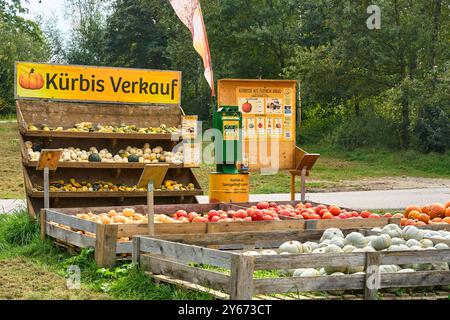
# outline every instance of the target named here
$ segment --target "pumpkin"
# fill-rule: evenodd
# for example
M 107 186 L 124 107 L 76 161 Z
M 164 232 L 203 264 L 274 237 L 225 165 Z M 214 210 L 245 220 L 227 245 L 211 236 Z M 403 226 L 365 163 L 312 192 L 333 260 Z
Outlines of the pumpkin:
M 296 269 L 294 270 L 292 275 L 294 276 L 292 277 L 300 277 L 302 273 L 307 269 L 305 268 L 298 268 L 300 269 Z
M 261 253 L 263 255 L 277 255 L 277 252 L 273 250 L 262 250 Z
M 320 254 L 324 253 L 325 247 L 321 247 L 317 248 L 312 251 L 313 252 L 311 253 Z
M 422 240 L 423 236 L 423 235 L 422 231 L 417 228 L 413 226 L 407 226 L 403 229 L 402 233 L 403 237 L 405 240 L 414 239 L 419 241 Z
M 330 290 L 326 292 L 330 293 L 328 294 L 339 295 L 343 295 L 345 292 L 345 290 Z M 335 272 L 331 274 L 329 275 L 331 276 L 339 276 L 346 275 L 342 272 Z
M 373 247 L 369 246 L 365 246 L 367 247 L 362 248 L 363 252 L 376 252 L 376 251 Z
M 352 274 L 359 272 L 363 272 L 364 271 L 364 267 L 362 264 L 361 266 L 347 267 L 347 273 Z M 353 251 L 354 252 L 366 252 L 365 250 L 360 248 L 359 250 L 358 248 Z
M 335 237 L 330 240 L 330 244 L 335 245 L 341 248 L 344 247 L 344 239 L 339 237 Z
M 244 254 L 242 255 L 251 256 L 259 256 L 259 253 L 256 251 L 247 251 L 241 254 Z
M 371 230 L 371 231 L 379 233 L 383 232 L 383 228 L 382 230 L 380 227 L 376 227 Z
M 347 267 L 345 266 L 326 266 L 324 268 L 327 274 L 330 274 L 336 272 L 345 272 L 345 271 Z M 331 244 L 325 248 L 324 252 L 325 254 L 336 253 L 342 253 L 343 251 L 341 248 L 336 245 L 332 244 Z
M 444 216 L 446 217 L 450 217 L 450 207 L 448 207 L 445 209 Z
M 434 245 L 432 241 L 428 239 L 422 239 L 420 242 L 421 246 L 425 248 L 435 247 L 434 246 Z
M 417 210 L 413 210 L 409 212 L 408 217 L 409 219 L 413 219 L 418 220 L 421 214 L 421 212 Z
M 301 273 L 300 277 L 313 277 L 320 276 L 320 272 L 318 270 L 311 268 L 307 268 Z
M 400 269 L 400 267 L 396 265 L 381 265 L 379 269 L 380 273 L 394 273 L 399 271 Z
M 427 214 L 423 213 L 419 216 L 418 220 L 425 223 L 426 224 L 428 224 L 430 219 L 430 216 Z
M 327 239 L 330 240 L 335 237 L 345 238 L 341 230 L 337 228 L 329 228 L 325 230 L 320 239 L 320 242 L 322 242 Z
M 305 253 L 310 253 L 314 250 L 318 248 L 319 248 L 319 244 L 315 242 L 311 242 L 309 241 L 302 244 L 304 254 Z
M 347 252 L 353 252 L 356 248 L 354 246 L 350 245 L 347 245 L 342 248 L 343 252 L 349 253 Z
M 391 239 L 391 243 L 392 245 L 396 245 L 405 244 L 406 243 L 404 239 L 397 237 L 395 237 Z
M 433 247 L 438 250 L 442 250 L 449 249 L 449 246 L 447 244 L 443 243 L 438 243 Z
M 134 154 L 130 154 L 128 157 L 128 162 L 139 162 L 139 156 L 138 156 Z
M 19 82 L 20 86 L 25 89 L 35 90 L 40 89 L 42 88 L 44 84 L 44 80 L 41 74 L 37 73 L 35 73 L 34 69 L 31 69 L 29 73 L 25 73 L 20 75 Z
M 362 248 L 366 246 L 367 242 L 367 241 L 363 235 L 361 233 L 357 232 L 352 232 L 346 236 L 344 241 L 344 245 L 348 245 L 348 244 L 352 245 L 357 248 Z
M 442 217 L 444 217 L 445 210 L 446 210 L 445 206 L 439 203 L 435 203 L 430 206 L 430 214 L 429 214 L 431 219 Z
M 410 205 L 412 206 L 409 206 L 404 210 L 403 214 L 405 218 L 408 218 L 410 212 L 414 210 L 420 212 L 421 212 L 421 208 L 419 206 L 415 205 Z
M 293 254 L 299 253 L 303 253 L 303 247 L 301 243 L 297 241 L 289 241 L 282 244 L 281 244 L 279 248 L 280 252 L 287 252 Z
M 319 248 L 324 248 L 331 244 L 331 240 L 329 239 L 327 239 L 323 241 L 319 244 Z
M 389 251 L 404 251 L 409 250 L 409 247 L 404 244 L 401 244 L 397 245 L 392 245 L 386 250 Z
M 370 245 L 375 249 L 378 251 L 388 248 L 391 244 L 391 237 L 387 234 L 383 234 L 381 235 L 376 237 L 372 240 L 370 241 Z
M 417 271 L 428 271 L 432 269 L 432 264 L 430 263 L 424 263 L 420 264 L 413 264 L 413 269 Z
M 400 270 L 399 269 L 398 273 L 402 273 L 415 272 L 415 270 L 411 268 L 405 268 Z
M 444 271 L 448 271 L 450 270 L 449 267 L 448 263 L 444 262 L 440 262 L 442 263 L 434 263 L 430 264 L 432 265 L 432 270 Z
M 91 153 L 88 158 L 88 161 L 91 162 L 100 162 L 101 160 L 101 158 L 99 154 L 97 153 Z
M 417 240 L 415 239 L 410 239 L 406 241 L 406 245 L 410 248 L 415 246 L 420 247 L 421 247 L 421 243 Z

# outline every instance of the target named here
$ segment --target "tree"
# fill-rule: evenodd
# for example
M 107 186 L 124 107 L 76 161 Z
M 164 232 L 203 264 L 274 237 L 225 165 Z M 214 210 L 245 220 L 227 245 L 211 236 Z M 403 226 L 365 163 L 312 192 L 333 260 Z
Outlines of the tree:
M 21 6 L 20 1 L 0 1 L 0 42 L 2 45 L 0 47 L 0 113 L 9 113 L 13 111 L 14 89 L 14 62 L 19 60 L 26 61 L 46 62 L 49 56 L 49 50 L 42 32 L 38 25 L 34 22 L 23 18 L 19 14 L 26 12 L 25 8 Z

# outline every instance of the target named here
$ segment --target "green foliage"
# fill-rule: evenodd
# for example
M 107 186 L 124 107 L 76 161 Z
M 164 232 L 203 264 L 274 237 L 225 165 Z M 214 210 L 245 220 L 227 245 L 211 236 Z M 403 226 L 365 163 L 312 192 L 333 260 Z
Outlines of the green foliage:
M 34 240 L 39 237 L 39 227 L 29 216 L 26 212 L 21 212 L 19 213 L 6 215 L 2 220 L 2 234 L 6 243 L 11 245 L 20 246 L 28 245 Z

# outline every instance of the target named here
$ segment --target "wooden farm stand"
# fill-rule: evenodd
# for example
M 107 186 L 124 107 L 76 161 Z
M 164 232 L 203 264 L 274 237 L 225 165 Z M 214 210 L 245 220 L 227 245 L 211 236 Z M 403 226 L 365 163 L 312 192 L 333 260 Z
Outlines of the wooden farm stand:
M 132 124 L 141 127 L 158 127 L 162 124 L 179 127 L 182 121 L 183 111 L 179 105 L 155 105 L 113 104 L 78 102 L 60 102 L 41 100 L 17 100 L 16 107 L 20 136 L 21 155 L 28 208 L 31 216 L 35 217 L 44 204 L 44 192 L 35 190 L 35 186 L 43 186 L 43 172 L 36 170 L 37 161 L 30 161 L 26 152 L 24 141 L 30 141 L 34 144 L 40 143 L 43 148 L 54 149 L 72 147 L 77 147 L 87 150 L 94 145 L 97 149 L 106 148 L 113 153 L 128 146 L 141 147 L 148 142 L 151 147 L 161 146 L 166 150 L 171 150 L 174 146 L 182 141 L 181 136 L 173 136 L 169 134 L 111 133 L 97 132 L 83 132 L 28 130 L 28 124 L 39 125 L 45 124 L 51 127 L 61 127 L 65 129 L 73 127 L 75 123 L 86 122 L 98 123 L 108 125 Z M 63 180 L 68 182 L 71 177 L 78 181 L 85 181 L 92 182 L 100 180 L 129 185 L 137 184 L 142 171 L 147 164 L 143 163 L 66 162 L 58 162 L 58 170 L 50 172 L 50 180 Z M 80 192 L 50 192 L 50 207 L 55 208 L 82 206 L 84 207 L 145 204 L 147 200 L 145 191 L 120 192 Z M 165 179 L 170 179 L 184 184 L 193 183 L 196 190 L 188 191 L 154 191 L 155 203 L 196 203 L 195 196 L 203 194 L 200 186 L 192 171 L 192 166 L 170 164 Z
M 48 236 L 61 245 L 75 249 L 91 247 L 96 249 L 95 257 L 98 264 L 102 266 L 112 266 L 118 258 L 125 258 L 132 253 L 131 241 L 121 242 L 117 240 L 123 237 L 130 238 L 137 235 L 148 234 L 149 228 L 148 223 L 136 224 L 117 224 L 105 225 L 76 218 L 75 214 L 91 212 L 98 214 L 113 209 L 120 212 L 126 207 L 90 207 L 68 208 L 54 208 L 41 210 L 40 218 L 42 239 Z M 199 235 L 228 233 L 253 232 L 294 231 L 325 229 L 331 227 L 346 229 L 381 227 L 390 223 L 400 224 L 398 219 L 379 218 L 381 219 L 358 219 L 336 220 L 305 221 L 301 219 L 294 219 L 278 221 L 265 221 L 218 223 L 210 223 L 154 224 L 154 232 L 157 237 L 173 234 L 181 241 L 190 234 L 195 234 Z M 213 209 L 218 210 L 236 210 L 242 208 L 242 204 L 221 203 L 213 204 L 194 204 L 160 205 L 154 206 L 154 214 L 171 214 L 179 210 L 206 212 Z M 128 206 L 138 213 L 147 214 L 148 210 L 146 205 Z M 85 232 L 96 234 L 95 238 L 85 234 Z M 67 226 L 67 228 L 60 227 L 62 225 Z
M 157 280 L 171 283 L 211 293 L 217 297 L 244 300 L 251 299 L 255 296 L 260 299 L 269 299 L 275 295 L 285 294 L 286 299 L 299 298 L 305 292 L 351 290 L 364 291 L 364 299 L 377 299 L 379 290 L 389 288 L 407 288 L 450 285 L 450 271 L 423 271 L 411 273 L 380 273 L 380 265 L 424 263 L 439 263 L 450 260 L 450 249 L 445 250 L 366 252 L 327 254 L 304 254 L 247 256 L 238 251 L 229 251 L 207 248 L 206 245 L 238 245 L 243 249 L 247 249 L 251 246 L 258 248 L 273 248 L 288 240 L 309 241 L 318 241 L 323 231 L 315 230 L 292 231 L 223 233 L 213 234 L 169 235 L 159 236 L 158 239 L 145 236 L 137 236 L 133 238 L 133 260 Z M 330 276 L 304 277 L 255 278 L 254 271 L 260 270 L 282 270 L 300 268 L 314 268 L 326 266 L 348 266 L 353 267 L 364 266 L 365 274 L 353 274 Z M 202 269 L 198 264 L 227 269 L 226 273 Z M 343 230 L 347 233 L 355 230 Z

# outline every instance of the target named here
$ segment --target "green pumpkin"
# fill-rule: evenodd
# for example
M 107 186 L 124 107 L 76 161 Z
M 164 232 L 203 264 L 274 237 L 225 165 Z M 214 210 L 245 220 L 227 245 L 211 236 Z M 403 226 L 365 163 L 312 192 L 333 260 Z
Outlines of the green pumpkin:
M 128 162 L 139 162 L 139 156 L 135 155 L 136 154 L 132 154 L 128 156 Z
M 88 160 L 90 162 L 101 162 L 101 158 L 99 154 L 97 153 L 93 153 L 89 155 Z

